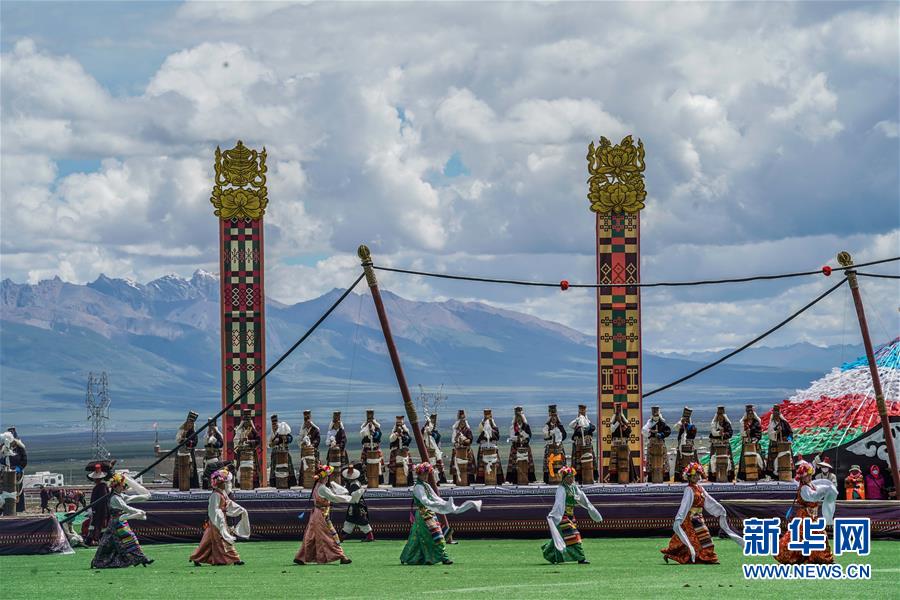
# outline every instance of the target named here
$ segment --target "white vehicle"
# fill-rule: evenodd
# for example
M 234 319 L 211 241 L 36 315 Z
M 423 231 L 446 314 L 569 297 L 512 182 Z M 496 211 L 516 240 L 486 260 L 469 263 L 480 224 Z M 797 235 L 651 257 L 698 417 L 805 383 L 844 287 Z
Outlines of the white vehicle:
M 30 488 L 38 488 L 39 486 L 50 487 L 60 487 L 64 486 L 64 476 L 60 473 L 52 473 L 48 471 L 42 471 L 34 474 L 25 474 L 23 478 L 23 487 L 27 489 Z

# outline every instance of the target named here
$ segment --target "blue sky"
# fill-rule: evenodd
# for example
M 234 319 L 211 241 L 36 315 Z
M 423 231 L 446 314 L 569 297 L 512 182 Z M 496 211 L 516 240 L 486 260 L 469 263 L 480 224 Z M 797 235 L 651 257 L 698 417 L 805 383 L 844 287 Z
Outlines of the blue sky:
M 688 279 L 816 268 L 847 248 L 860 260 L 900 254 L 898 7 L 891 3 L 563 3 L 559 4 L 139 3 L 2 3 L 2 97 L 0 266 L 4 277 L 31 282 L 56 275 L 81 283 L 104 274 L 146 280 L 171 272 L 187 276 L 197 268 L 216 271 L 216 232 L 209 202 L 213 150 L 240 140 L 269 150 L 270 206 L 267 215 L 267 290 L 283 303 L 308 299 L 354 278 L 356 245 L 367 241 L 382 263 L 418 268 L 544 280 L 590 281 L 593 276 L 592 216 L 587 210 L 584 154 L 590 140 L 636 135 L 647 147 L 647 208 L 642 212 L 643 280 Z M 658 350 L 720 348 L 738 344 L 821 292 L 825 279 L 716 289 L 660 290 L 644 294 L 644 328 L 648 346 Z M 386 275 L 385 286 L 416 299 L 476 299 L 555 320 L 591 331 L 594 299 L 587 292 L 539 293 Z M 846 335 L 846 298 L 835 298 L 773 341 L 839 343 Z M 890 337 L 899 330 L 895 282 L 866 280 L 873 321 Z

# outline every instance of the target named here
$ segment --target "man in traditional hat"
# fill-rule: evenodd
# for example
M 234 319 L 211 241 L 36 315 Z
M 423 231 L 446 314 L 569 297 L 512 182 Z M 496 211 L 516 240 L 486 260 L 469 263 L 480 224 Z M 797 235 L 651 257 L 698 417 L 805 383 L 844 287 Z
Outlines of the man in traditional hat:
M 791 427 L 787 420 L 781 415 L 780 405 L 774 405 L 767 432 L 769 440 L 768 452 L 766 461 L 767 473 L 771 478 L 778 479 L 778 467 L 777 460 L 780 453 L 787 452 L 788 460 L 792 460 L 792 453 L 789 446 L 787 450 L 778 451 L 778 446 L 792 443 L 793 432 Z
M 438 426 L 436 412 L 429 415 L 421 429 L 424 442 L 429 454 L 430 461 L 433 465 L 437 483 L 446 483 L 447 480 L 444 468 L 443 453 L 440 447 L 441 435 Z
M 288 488 L 297 485 L 297 479 L 293 467 L 292 459 L 289 449 L 293 439 L 290 425 L 285 421 L 280 421 L 277 414 L 270 415 L 272 434 L 269 441 L 270 454 L 269 486 L 277 487 L 278 479 L 285 480 Z
M 299 433 L 301 443 L 307 443 L 315 449 L 315 459 L 317 463 L 321 462 L 319 449 L 321 440 L 320 430 L 318 426 L 313 422 L 310 410 L 304 410 L 303 413 L 304 420 Z
M 720 462 L 727 462 L 726 477 L 727 482 L 733 481 L 734 477 L 733 457 L 731 449 L 730 440 L 733 435 L 733 427 L 731 422 L 725 411 L 725 406 L 718 406 L 716 414 L 710 424 L 710 431 L 709 436 L 711 453 L 717 447 L 725 449 L 726 454 L 710 455 L 709 474 L 709 481 L 723 483 L 718 479 L 717 470 Z
M 593 438 L 596 428 L 587 415 L 587 406 L 581 403 L 578 407 L 578 415 L 569 424 L 572 429 L 572 465 L 576 472 L 576 482 L 581 484 L 588 480 L 595 483 L 598 478 L 598 462 L 594 453 Z M 584 472 L 589 469 L 593 472 L 591 477 L 584 477 Z
M 200 488 L 200 483 L 196 460 L 195 449 L 198 442 L 195 430 L 195 422 L 199 415 L 193 411 L 189 411 L 185 421 L 179 428 L 176 434 L 176 444 L 180 446 L 176 452 L 175 468 L 173 475 L 173 487 L 184 491 L 194 488 Z M 188 482 L 180 481 L 181 473 L 188 473 Z
M 362 425 L 360 431 L 362 450 L 360 462 L 364 465 L 367 472 L 370 470 L 370 465 L 378 464 L 378 479 L 379 483 L 383 483 L 383 459 L 380 447 L 380 442 L 382 438 L 382 431 L 380 425 L 375 419 L 374 414 L 374 410 L 370 409 L 366 411 L 366 420 Z M 368 487 L 373 486 L 373 478 L 370 478 Z M 378 461 L 377 463 L 368 461 Z
M 557 405 L 548 405 L 548 418 L 542 430 L 545 443 L 543 469 L 543 479 L 545 484 L 558 483 L 558 477 L 551 477 L 551 469 L 554 476 L 559 468 L 566 466 L 566 457 L 562 442 L 566 439 L 567 434 L 557 412 Z
M 749 462 L 756 465 L 757 473 L 764 473 L 764 463 L 761 454 L 760 442 L 762 435 L 761 421 L 755 412 L 755 407 L 752 403 L 745 406 L 745 414 L 741 420 L 741 453 L 738 472 L 738 480 L 747 481 L 747 474 L 746 466 Z
M 349 464 L 349 459 L 346 448 L 347 440 L 347 436 L 341 418 L 341 411 L 334 411 L 326 437 L 327 457 L 327 463 L 335 469 L 335 472 L 342 472 Z
M 671 433 L 671 428 L 666 422 L 661 414 L 660 406 L 651 406 L 651 415 L 642 428 L 643 439 L 647 442 L 648 468 L 651 482 L 660 483 L 669 481 L 670 473 L 667 449 L 665 440 Z
M 254 489 L 260 486 L 260 463 L 259 448 L 261 444 L 261 437 L 253 422 L 251 409 L 242 409 L 241 414 L 241 422 L 236 426 L 233 441 L 237 465 L 238 482 L 240 489 Z M 248 469 L 252 469 L 252 478 L 249 486 L 245 474 Z M 252 456 L 252 461 L 247 461 L 241 454 Z
M 677 437 L 676 462 L 674 477 L 675 481 L 680 482 L 684 481 L 683 472 L 689 463 L 699 461 L 694 443 L 697 433 L 697 428 L 691 421 L 692 410 L 688 407 L 684 407 L 682 416 L 675 428 Z
M 837 479 L 833 471 L 833 467 L 830 460 L 827 456 L 823 457 L 819 456 L 814 460 L 814 466 L 817 468 L 813 480 L 822 479 L 826 479 L 830 481 L 837 487 Z
M 94 484 L 90 498 L 90 506 L 86 532 L 83 531 L 85 545 L 96 545 L 100 539 L 109 522 L 109 497 L 110 493 L 108 482 L 113 473 L 115 461 L 100 460 L 90 462 L 85 468 L 89 480 Z
M 211 489 L 210 477 L 212 473 L 221 468 L 222 449 L 225 443 L 224 437 L 218 428 L 216 418 L 212 417 L 209 421 L 210 423 L 207 429 L 204 450 L 204 465 L 202 479 L 202 487 L 207 490 Z
M 409 429 L 405 422 L 403 415 L 398 415 L 395 420 L 395 424 L 389 436 L 389 484 L 395 487 L 403 487 L 411 484 L 411 461 L 409 457 L 409 447 L 412 440 Z M 398 481 L 397 472 L 401 468 L 404 473 L 403 482 Z
M 27 465 L 27 452 L 24 444 L 19 437 L 15 427 L 9 427 L 7 431 L 0 435 L 0 471 L 7 480 L 4 481 L 4 487 L 9 486 L 2 492 L 16 496 L 15 504 L 17 513 L 25 513 L 24 470 Z M 1 508 L 4 502 L 0 502 Z
M 364 535 L 362 542 L 371 542 L 375 540 L 372 528 L 369 522 L 368 507 L 363 497 L 364 491 L 356 500 L 349 503 L 348 508 L 340 536 L 342 541 L 357 529 Z M 341 473 L 343 479 L 351 496 L 356 498 L 355 492 L 363 487 L 365 483 L 361 464 L 347 466 Z
M 484 483 L 492 478 L 497 486 L 503 482 L 503 469 L 498 450 L 498 445 L 500 438 L 500 430 L 493 418 L 491 409 L 484 409 L 483 418 L 479 427 L 479 434 L 476 440 L 479 446 L 478 453 L 478 465 L 476 479 L 476 483 Z
M 632 430 L 630 423 L 625 412 L 625 404 L 618 401 L 615 405 L 615 412 L 610 424 L 610 435 L 614 451 L 610 458 L 607 474 L 612 482 L 615 477 L 619 482 L 623 482 L 618 476 L 619 467 L 616 452 L 616 448 L 623 448 L 627 449 L 628 462 L 629 482 L 635 482 L 639 480 L 631 458 L 631 451 L 628 445 Z
M 452 425 L 451 440 L 453 445 L 451 471 L 454 485 L 467 485 L 473 483 L 476 475 L 476 463 L 472 445 L 474 438 L 473 432 L 467 421 L 465 410 L 459 409 L 456 422 Z
M 506 481 L 511 484 L 530 483 L 536 481 L 532 451 L 530 447 L 531 429 L 526 419 L 523 407 L 517 405 L 514 409 L 514 417 L 509 430 L 510 449 L 506 475 Z M 525 481 L 520 482 L 518 476 L 519 462 L 523 462 L 527 472 L 527 477 Z

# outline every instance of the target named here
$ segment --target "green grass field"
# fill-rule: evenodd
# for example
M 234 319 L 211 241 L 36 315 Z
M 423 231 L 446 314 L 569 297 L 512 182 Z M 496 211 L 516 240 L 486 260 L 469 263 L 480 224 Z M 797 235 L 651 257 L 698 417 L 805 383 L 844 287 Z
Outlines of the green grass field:
M 684 566 L 664 563 L 659 552 L 667 540 L 657 539 L 587 539 L 584 546 L 591 565 L 551 565 L 542 560 L 539 540 L 465 540 L 449 549 L 455 564 L 448 566 L 400 566 L 401 541 L 381 541 L 368 545 L 349 540 L 344 547 L 353 561 L 352 565 L 296 566 L 291 562 L 299 544 L 287 542 L 245 543 L 237 545 L 245 566 L 195 568 L 186 559 L 194 547 L 181 544 L 144 546 L 148 556 L 156 560 L 151 567 L 96 571 L 88 569 L 93 550 L 81 549 L 73 555 L 0 557 L 0 573 L 4 600 L 23 598 L 211 598 L 213 593 L 229 598 L 411 598 L 415 597 L 516 598 L 574 598 L 601 597 L 634 598 L 706 597 L 730 600 L 737 598 L 853 598 L 900 598 L 900 542 L 875 541 L 870 557 L 839 556 L 838 563 L 871 563 L 873 577 L 868 581 L 744 581 L 740 565 L 745 561 L 737 544 L 724 540 L 715 540 L 721 565 Z

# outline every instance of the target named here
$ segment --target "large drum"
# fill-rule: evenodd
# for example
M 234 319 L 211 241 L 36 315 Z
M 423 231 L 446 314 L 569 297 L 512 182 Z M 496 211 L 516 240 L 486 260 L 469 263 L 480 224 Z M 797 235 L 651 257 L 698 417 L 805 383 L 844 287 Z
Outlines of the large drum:
M 729 444 L 725 441 L 714 441 L 711 443 L 710 456 L 710 480 L 721 483 L 729 481 L 729 472 L 732 468 Z
M 3 506 L 3 516 L 14 516 L 17 514 L 16 503 L 16 494 L 17 490 L 16 473 L 12 470 L 5 470 L 0 475 L 0 490 L 14 495 L 12 498 L 6 497 Z
M 497 448 L 483 448 L 481 457 L 484 464 L 484 485 L 498 485 L 498 482 L 502 482 L 502 478 L 501 471 L 502 471 L 499 454 Z
M 465 448 L 454 448 L 452 452 L 452 459 L 453 461 L 451 469 L 454 484 L 457 486 L 469 486 L 469 450 L 466 446 Z
M 792 446 L 791 442 L 774 442 L 776 456 L 775 459 L 775 467 L 777 470 L 778 481 L 792 481 L 793 477 Z
M 743 443 L 743 454 L 742 459 L 744 471 L 744 481 L 757 481 L 759 478 L 761 459 L 759 445 L 756 443 Z
M 367 450 L 365 459 L 366 465 L 367 484 L 369 488 L 377 488 L 380 486 L 383 466 L 383 455 L 380 449 Z
M 566 465 L 565 455 L 560 447 L 550 444 L 548 447 L 545 454 L 548 463 L 546 467 L 548 474 L 548 484 L 558 484 L 561 480 L 558 470 Z
M 179 491 L 190 491 L 190 487 L 192 470 L 192 463 L 190 453 L 182 453 L 180 452 L 176 454 L 176 467 L 178 475 L 178 487 Z
M 518 485 L 529 485 L 530 455 L 527 449 L 518 448 L 515 455 L 516 463 L 516 481 Z
M 300 468 L 301 474 L 300 481 L 300 485 L 304 488 L 310 489 L 314 487 L 316 470 L 316 459 L 314 446 L 303 444 L 301 447 L 301 461 Z
M 278 489 L 289 489 L 290 472 L 289 457 L 289 450 L 285 447 L 276 447 L 273 453 L 274 463 L 273 467 L 275 476 L 275 487 Z
M 580 477 L 581 484 L 592 484 L 595 482 L 594 477 L 594 460 L 593 445 L 590 437 L 585 435 L 584 442 L 576 444 L 576 451 L 573 457 L 573 465 L 576 469 Z
M 627 440 L 613 440 L 613 449 L 617 474 L 617 482 L 621 484 L 625 484 L 630 482 L 631 460 L 630 451 Z
M 649 474 L 651 483 L 664 483 L 667 478 L 667 448 L 664 440 L 654 438 L 649 441 L 648 448 L 648 452 Z
M 675 477 L 676 481 L 683 481 L 682 473 L 686 466 L 691 462 L 699 462 L 694 446 L 693 441 L 686 441 L 685 443 L 681 444 L 679 453 L 677 457 L 675 472 Z
M 327 454 L 327 462 L 329 466 L 331 466 L 338 475 L 335 479 L 335 481 L 342 482 L 342 476 L 340 473 L 346 465 L 343 463 L 343 453 L 340 447 L 334 446 L 336 447 L 329 447 Z
M 221 457 L 221 449 L 214 446 L 205 446 L 204 455 L 204 461 L 208 461 L 213 459 L 217 459 Z
M 409 474 L 410 460 L 409 450 L 406 448 L 401 448 L 397 453 L 395 458 L 394 473 L 394 487 L 406 487 L 410 485 L 408 474 Z
M 238 451 L 239 463 L 238 471 L 239 475 L 238 479 L 239 489 L 246 490 L 254 489 L 255 453 L 254 448 L 245 448 Z

